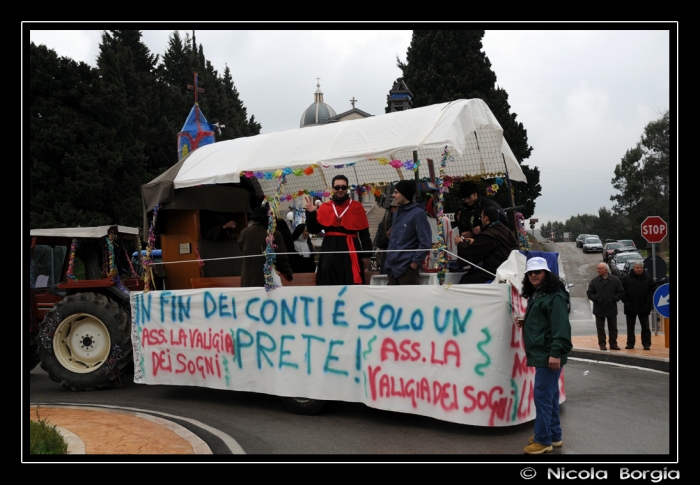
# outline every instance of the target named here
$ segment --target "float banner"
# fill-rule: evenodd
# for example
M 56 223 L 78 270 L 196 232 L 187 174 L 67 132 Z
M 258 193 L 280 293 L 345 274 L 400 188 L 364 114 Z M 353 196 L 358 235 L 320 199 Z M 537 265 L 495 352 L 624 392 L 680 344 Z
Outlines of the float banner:
M 427 416 L 451 422 L 483 426 L 511 426 L 534 419 L 534 368 L 527 367 L 520 329 L 513 322 L 513 313 L 523 314 L 525 304 L 511 283 L 478 285 L 352 286 L 282 287 L 266 292 L 264 288 L 225 288 L 139 292 L 131 293 L 132 341 L 134 346 L 135 382 L 145 384 L 186 385 L 316 399 L 360 402 L 375 408 Z M 562 372 L 560 401 L 564 400 Z

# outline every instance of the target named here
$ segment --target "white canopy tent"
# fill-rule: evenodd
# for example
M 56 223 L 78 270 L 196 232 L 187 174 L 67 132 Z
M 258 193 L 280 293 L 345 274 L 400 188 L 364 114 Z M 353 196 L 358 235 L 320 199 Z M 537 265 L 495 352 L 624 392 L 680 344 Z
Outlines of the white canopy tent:
M 301 169 L 313 167 L 312 175 L 288 176 L 281 194 L 295 194 L 302 190 L 320 191 L 329 189 L 332 176 L 342 173 L 355 185 L 384 185 L 403 179 L 414 179 L 409 163 L 397 168 L 388 162 L 413 162 L 415 151 L 420 164 L 418 174 L 421 180 L 429 177 L 427 159 L 433 159 L 437 171 L 446 147 L 449 152 L 443 174 L 451 177 L 480 176 L 487 178 L 506 175 L 513 181 L 527 181 L 519 164 L 503 136 L 502 128 L 484 101 L 478 99 L 456 101 L 361 119 L 224 141 L 204 146 L 193 152 L 184 160 L 172 181 L 174 190 L 205 184 L 238 183 L 243 172 L 254 173 L 263 195 L 272 195 L 278 191 L 278 178 L 272 174 L 279 170 L 296 170 L 296 175 L 301 175 Z

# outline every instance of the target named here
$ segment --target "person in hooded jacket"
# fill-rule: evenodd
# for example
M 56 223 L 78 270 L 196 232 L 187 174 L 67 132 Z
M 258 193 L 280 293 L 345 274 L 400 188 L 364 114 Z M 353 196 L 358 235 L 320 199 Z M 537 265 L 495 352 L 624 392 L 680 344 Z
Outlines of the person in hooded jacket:
M 419 284 L 420 280 L 419 273 L 421 264 L 428 254 L 432 246 L 432 238 L 430 225 L 425 211 L 421 205 L 413 201 L 415 193 L 415 182 L 403 180 L 396 184 L 393 196 L 399 206 L 393 217 L 391 235 L 384 264 L 388 278 L 388 285 L 412 285 Z M 416 250 L 420 251 L 398 251 L 401 250 Z
M 540 454 L 553 451 L 553 447 L 561 447 L 563 443 L 559 409 L 559 382 L 562 369 L 567 361 L 567 356 L 573 347 L 571 340 L 571 325 L 569 320 L 567 307 L 569 295 L 562 280 L 551 273 L 546 260 L 541 257 L 533 257 L 527 261 L 526 272 L 522 285 L 522 296 L 528 300 L 527 308 L 524 318 L 516 318 L 516 324 L 523 329 L 523 341 L 528 367 L 535 367 L 534 398 L 536 413 L 534 428 L 534 435 L 529 438 L 529 445 L 524 448 L 526 454 Z

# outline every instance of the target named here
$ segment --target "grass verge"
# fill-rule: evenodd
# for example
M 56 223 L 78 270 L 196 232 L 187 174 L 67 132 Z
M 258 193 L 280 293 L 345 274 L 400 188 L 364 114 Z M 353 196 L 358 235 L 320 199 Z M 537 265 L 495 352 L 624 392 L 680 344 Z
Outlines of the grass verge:
M 38 408 L 37 409 L 37 421 L 30 420 L 30 454 L 67 454 L 67 450 L 68 446 L 63 437 L 56 429 L 56 427 L 47 422 L 46 419 L 39 419 Z

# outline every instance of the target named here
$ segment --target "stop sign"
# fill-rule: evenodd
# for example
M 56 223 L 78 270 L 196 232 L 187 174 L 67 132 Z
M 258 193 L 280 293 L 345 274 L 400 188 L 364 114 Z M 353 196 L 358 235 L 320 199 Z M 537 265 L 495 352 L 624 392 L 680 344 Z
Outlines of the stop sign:
M 645 240 L 650 243 L 658 243 L 666 237 L 667 229 L 667 225 L 664 220 L 657 216 L 649 216 L 641 223 L 641 233 Z

